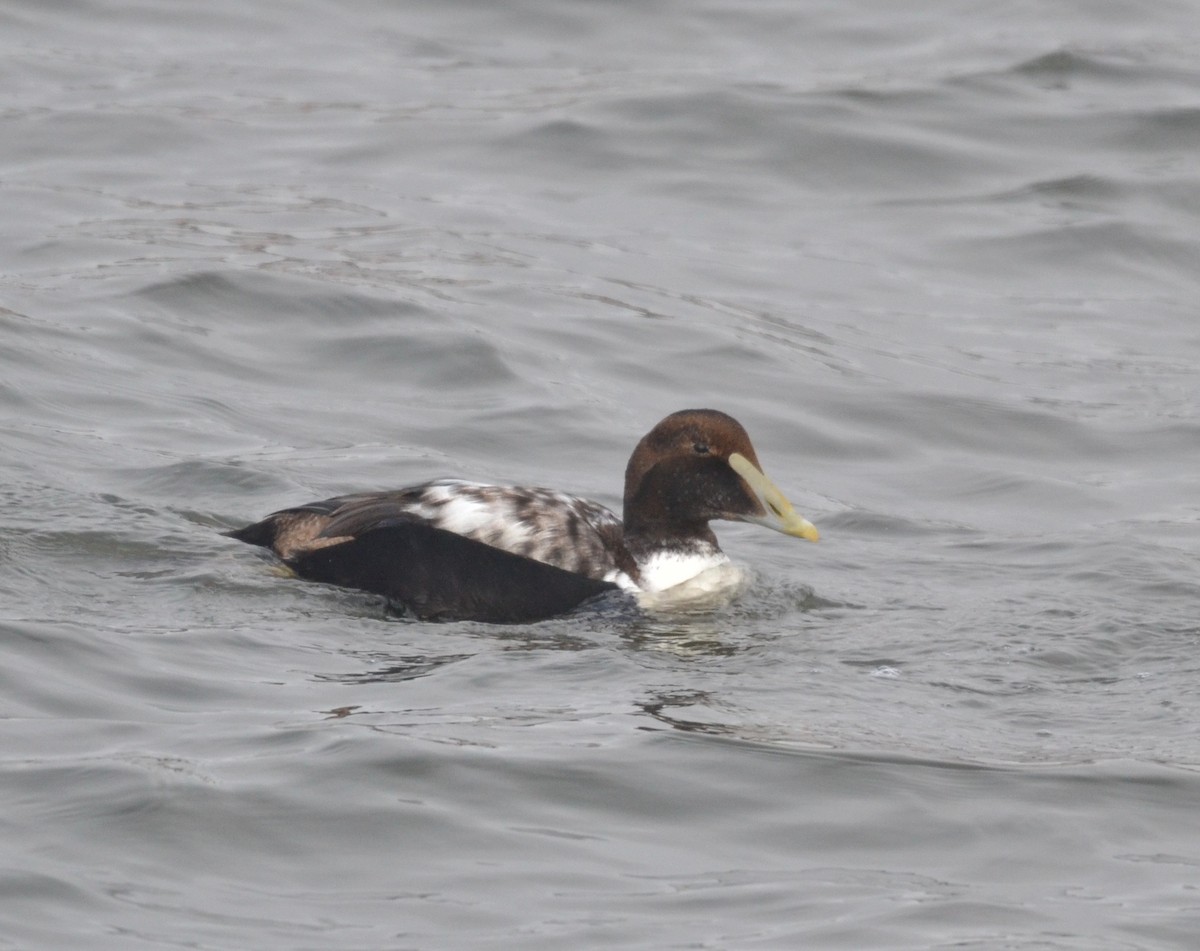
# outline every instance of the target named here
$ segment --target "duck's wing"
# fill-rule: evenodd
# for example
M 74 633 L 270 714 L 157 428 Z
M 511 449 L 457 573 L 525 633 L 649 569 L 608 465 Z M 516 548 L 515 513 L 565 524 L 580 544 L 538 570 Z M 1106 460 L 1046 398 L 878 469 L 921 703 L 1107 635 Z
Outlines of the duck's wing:
M 287 559 L 289 565 L 305 579 L 360 589 L 385 596 L 423 619 L 472 620 L 503 623 L 535 621 L 568 611 L 589 598 L 616 588 L 612 583 L 586 577 L 433 526 L 419 518 L 409 515 L 388 519 L 342 542 L 310 548 Z
M 614 580 L 634 569 L 624 546 L 621 522 L 613 512 L 596 503 L 542 488 L 484 485 L 456 480 L 441 480 L 394 491 L 342 496 L 277 512 L 254 524 L 227 534 L 240 540 L 270 548 L 290 563 L 305 553 L 355 539 L 383 526 L 417 523 L 594 580 Z

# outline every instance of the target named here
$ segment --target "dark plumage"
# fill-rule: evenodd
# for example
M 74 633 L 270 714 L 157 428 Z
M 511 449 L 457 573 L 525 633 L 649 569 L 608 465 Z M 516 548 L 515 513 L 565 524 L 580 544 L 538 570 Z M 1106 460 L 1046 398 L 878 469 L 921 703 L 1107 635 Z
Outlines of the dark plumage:
M 678 589 L 706 571 L 728 564 L 708 523 L 713 518 L 752 521 L 791 535 L 817 540 L 817 530 L 799 515 L 761 471 L 747 433 L 734 418 L 714 410 L 686 410 L 667 416 L 637 444 L 626 469 L 623 519 L 599 504 L 542 488 L 483 485 L 455 480 L 439 480 L 393 491 L 343 496 L 279 511 L 228 536 L 271 549 L 301 577 L 383 594 L 420 617 L 508 622 L 534 620 L 562 613 L 595 595 L 618 588 L 647 595 Z

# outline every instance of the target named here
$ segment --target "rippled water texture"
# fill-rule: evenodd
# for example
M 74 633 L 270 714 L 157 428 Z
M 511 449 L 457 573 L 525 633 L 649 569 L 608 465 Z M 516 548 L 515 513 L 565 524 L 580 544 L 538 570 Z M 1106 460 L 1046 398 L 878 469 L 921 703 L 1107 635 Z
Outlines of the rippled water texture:
M 582 2 L 15 2 L 0 17 L 0 949 L 97 949 L 1027 949 L 1069 951 L 1194 948 L 1200 928 L 1200 697 L 1197 248 L 1200 232 L 1200 10 L 1195 3 Z M 718 525 L 724 547 L 756 573 L 746 598 L 711 615 L 668 617 L 601 609 L 530 626 L 430 625 L 392 618 L 376 599 L 281 577 L 264 557 L 218 533 L 287 504 L 445 475 L 547 484 L 618 505 L 623 467 L 636 438 L 668 411 L 714 405 L 745 422 L 768 473 L 823 531 L 817 547 L 741 525 Z

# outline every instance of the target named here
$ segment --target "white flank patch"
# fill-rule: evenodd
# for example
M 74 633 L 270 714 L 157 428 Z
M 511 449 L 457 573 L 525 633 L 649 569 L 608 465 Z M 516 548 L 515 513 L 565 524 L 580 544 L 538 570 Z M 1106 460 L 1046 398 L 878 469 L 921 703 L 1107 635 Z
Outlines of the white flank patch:
M 614 568 L 605 573 L 602 579 L 603 581 L 615 584 L 623 591 L 630 594 L 637 595 L 643 593 L 641 588 L 631 579 L 629 575 L 619 569 Z

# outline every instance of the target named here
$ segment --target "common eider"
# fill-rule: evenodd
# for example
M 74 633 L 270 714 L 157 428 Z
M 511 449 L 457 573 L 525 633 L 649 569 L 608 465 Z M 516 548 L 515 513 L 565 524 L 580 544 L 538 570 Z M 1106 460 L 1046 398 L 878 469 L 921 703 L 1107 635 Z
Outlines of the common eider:
M 636 446 L 625 470 L 623 518 L 597 503 L 544 488 L 488 485 L 454 479 L 441 479 L 391 491 L 351 494 L 281 510 L 228 536 L 270 549 L 300 577 L 381 594 L 420 618 L 514 622 L 538 620 L 569 611 L 589 598 L 617 588 L 651 601 L 693 587 L 705 590 L 704 580 L 732 569 L 708 523 L 715 518 L 750 522 L 815 542 L 819 534 L 763 473 L 746 431 L 734 418 L 717 410 L 676 411 L 657 424 Z

